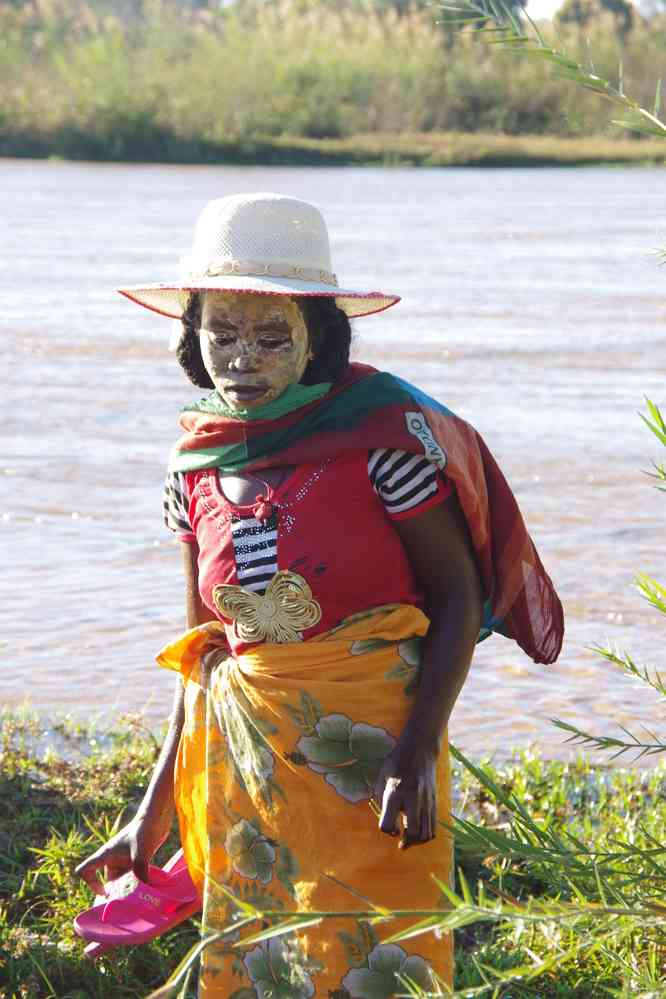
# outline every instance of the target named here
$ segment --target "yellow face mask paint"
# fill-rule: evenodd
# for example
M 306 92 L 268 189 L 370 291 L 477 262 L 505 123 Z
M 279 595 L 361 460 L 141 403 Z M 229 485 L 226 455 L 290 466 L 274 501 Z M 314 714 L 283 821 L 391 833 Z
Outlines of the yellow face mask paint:
M 206 369 L 223 401 L 232 409 L 243 410 L 266 404 L 280 397 L 289 386 L 300 381 L 309 360 L 309 338 L 304 319 L 296 303 L 286 296 L 263 296 L 241 293 L 233 295 L 209 293 L 203 302 L 200 338 L 202 356 Z

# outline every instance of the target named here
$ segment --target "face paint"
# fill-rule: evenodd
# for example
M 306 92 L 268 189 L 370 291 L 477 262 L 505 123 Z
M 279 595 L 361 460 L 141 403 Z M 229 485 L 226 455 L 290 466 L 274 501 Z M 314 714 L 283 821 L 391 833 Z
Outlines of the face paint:
M 203 363 L 225 404 L 233 409 L 249 409 L 275 400 L 292 384 L 300 381 L 309 359 L 309 336 L 301 313 L 295 302 L 286 296 L 264 296 L 241 293 L 231 295 L 207 292 L 203 300 L 200 340 Z

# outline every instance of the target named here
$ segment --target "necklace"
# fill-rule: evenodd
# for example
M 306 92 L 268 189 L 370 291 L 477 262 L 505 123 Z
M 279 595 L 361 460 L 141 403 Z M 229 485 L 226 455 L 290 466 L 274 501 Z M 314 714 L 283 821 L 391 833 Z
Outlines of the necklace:
M 274 506 L 273 497 L 274 491 L 270 485 L 263 479 L 252 472 L 245 473 L 264 487 L 265 493 L 260 493 L 255 496 L 255 501 L 252 505 L 252 511 L 254 516 L 259 522 L 264 523 L 272 517 L 274 512 Z

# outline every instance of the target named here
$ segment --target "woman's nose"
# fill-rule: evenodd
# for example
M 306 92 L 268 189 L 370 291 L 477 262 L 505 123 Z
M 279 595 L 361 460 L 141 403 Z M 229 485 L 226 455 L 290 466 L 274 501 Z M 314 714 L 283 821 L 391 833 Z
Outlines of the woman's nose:
M 242 372 L 251 372 L 256 370 L 256 361 L 253 352 L 241 346 L 235 355 L 231 360 L 229 364 L 230 369 Z

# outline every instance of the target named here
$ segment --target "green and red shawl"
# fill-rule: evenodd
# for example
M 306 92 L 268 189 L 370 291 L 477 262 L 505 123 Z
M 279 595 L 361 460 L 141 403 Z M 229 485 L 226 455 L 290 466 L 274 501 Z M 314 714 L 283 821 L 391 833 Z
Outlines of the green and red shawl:
M 351 364 L 347 376 L 328 391 L 311 386 L 305 399 L 294 398 L 295 409 L 284 404 L 272 418 L 240 419 L 221 414 L 220 404 L 211 398 L 183 411 L 179 422 L 185 433 L 171 455 L 170 470 L 184 472 L 216 467 L 229 472 L 314 462 L 351 450 L 388 448 L 423 454 L 443 470 L 454 485 L 461 508 L 467 520 L 487 598 L 482 638 L 495 631 L 515 640 L 536 663 L 554 663 L 561 649 L 564 628 L 562 605 L 528 533 L 516 501 L 496 461 L 475 429 L 441 404 L 399 378 L 360 364 Z

